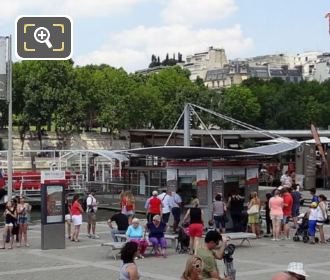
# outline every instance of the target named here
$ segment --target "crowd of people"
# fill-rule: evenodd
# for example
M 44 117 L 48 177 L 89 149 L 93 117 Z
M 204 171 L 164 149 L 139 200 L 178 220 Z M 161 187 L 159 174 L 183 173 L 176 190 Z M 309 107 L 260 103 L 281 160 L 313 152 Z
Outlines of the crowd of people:
M 267 193 L 265 202 L 261 202 L 257 192 L 251 192 L 249 203 L 245 205 L 245 198 L 236 192 L 232 192 L 225 202 L 220 192 L 215 195 L 210 211 L 211 219 L 207 222 L 203 220 L 204 214 L 197 197 L 193 197 L 180 225 L 181 216 L 183 211 L 181 193 L 165 190 L 160 194 L 155 190 L 145 202 L 146 217 L 147 223 L 142 223 L 136 216 L 136 204 L 134 196 L 130 191 L 123 191 L 120 195 L 120 211 L 111 216 L 107 222 L 110 230 L 110 235 L 114 242 L 121 242 L 119 235 L 124 235 L 127 241 L 121 251 L 122 265 L 120 269 L 120 280 L 140 278 L 135 260 L 144 258 L 147 247 L 151 245 L 153 256 L 167 258 L 167 242 L 165 236 L 165 232 L 177 233 L 184 229 L 189 237 L 189 246 L 188 251 L 190 255 L 187 260 L 186 267 L 182 275 L 181 280 L 208 279 L 219 279 L 230 280 L 229 276 L 221 278 L 216 261 L 223 258 L 224 250 L 227 245 L 227 238 L 221 238 L 226 231 L 226 223 L 231 219 L 233 232 L 249 231 L 255 233 L 257 238 L 261 238 L 262 234 L 261 226 L 261 209 L 265 210 L 267 236 L 271 236 L 273 241 L 278 241 L 282 239 L 290 239 L 290 223 L 292 220 L 292 227 L 297 228 L 300 215 L 300 206 L 302 198 L 297 184 L 291 184 L 289 178 L 284 176 L 280 187 L 276 188 L 272 193 Z M 100 237 L 96 234 L 96 215 L 98 203 L 93 190 L 84 201 L 79 200 L 79 196 L 75 194 L 71 203 L 65 196 L 65 221 L 67 225 L 67 237 L 74 242 L 79 242 L 80 229 L 83 219 L 83 214 L 86 213 L 87 223 L 87 237 L 95 239 Z M 7 202 L 4 217 L 5 223 L 2 250 L 8 242 L 8 249 L 13 249 L 15 234 L 17 239 L 17 246 L 29 246 L 27 238 L 28 215 L 31 208 L 21 196 L 18 203 L 15 199 Z M 308 232 L 310 243 L 315 244 L 316 240 L 315 235 L 317 229 L 320 236 L 320 244 L 326 243 L 323 226 L 328 216 L 327 198 L 322 194 L 316 196 L 316 189 L 311 189 L 311 202 L 309 210 L 303 215 L 308 221 Z M 306 277 L 301 263 L 290 263 L 287 271 L 275 274 L 272 280 L 296 279 L 300 280 Z M 200 241 L 204 235 L 204 242 Z M 206 222 L 208 226 L 205 231 Z M 173 221 L 171 226 L 169 221 Z

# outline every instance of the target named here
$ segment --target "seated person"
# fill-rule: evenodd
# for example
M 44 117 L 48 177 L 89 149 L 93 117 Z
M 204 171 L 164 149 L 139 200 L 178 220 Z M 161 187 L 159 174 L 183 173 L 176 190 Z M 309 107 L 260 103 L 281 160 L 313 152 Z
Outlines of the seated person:
M 202 278 L 203 262 L 201 258 L 195 255 L 194 255 L 187 259 L 186 266 L 185 270 L 182 276 L 181 275 L 181 280 L 201 280 Z
M 129 226 L 128 221 L 128 217 L 120 212 L 115 214 L 107 221 L 109 228 L 110 226 L 110 231 L 112 238 L 114 242 L 118 242 L 119 241 L 117 236 L 115 235 L 118 234 L 125 234 L 128 227 Z M 115 222 L 117 226 L 117 228 L 115 228 L 112 226 L 112 222 Z
M 164 236 L 164 232 L 166 231 L 166 224 L 163 222 L 161 222 L 161 218 L 159 215 L 155 215 L 153 218 L 152 222 L 148 223 L 147 222 L 146 228 L 149 232 L 149 240 L 152 244 L 156 256 L 157 255 L 161 252 L 159 252 L 159 247 L 161 248 L 163 257 L 166 257 L 166 246 L 167 248 L 166 240 Z
M 208 223 L 208 227 L 206 229 L 207 232 L 216 230 L 216 228 L 214 226 L 214 221 L 213 220 L 209 220 Z
M 140 258 L 144 258 L 144 256 L 143 256 L 148 245 L 148 242 L 145 240 L 144 235 L 143 227 L 141 226 L 138 218 L 134 218 L 132 221 L 132 224 L 127 228 L 126 235 L 128 239 L 128 241 L 136 242 L 138 244 L 140 253 L 139 256 Z

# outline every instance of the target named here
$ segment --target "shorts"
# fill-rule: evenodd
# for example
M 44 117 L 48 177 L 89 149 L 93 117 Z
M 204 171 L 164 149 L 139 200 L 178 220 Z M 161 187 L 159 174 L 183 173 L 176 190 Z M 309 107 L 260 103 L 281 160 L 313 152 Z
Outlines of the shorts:
M 220 215 L 218 216 L 213 216 L 213 220 L 214 218 L 216 228 L 219 229 L 219 228 L 221 229 L 225 228 L 226 220 L 225 221 L 225 217 L 224 215 Z
M 282 224 L 283 223 L 284 224 L 288 224 L 290 219 L 290 216 L 283 216 Z
M 260 222 L 260 217 L 259 213 L 254 213 L 256 214 L 252 214 L 248 215 L 248 224 L 259 224 Z
M 72 221 L 72 218 L 70 214 L 66 214 L 65 217 L 65 221 Z
M 82 215 L 73 215 L 72 217 L 72 221 L 75 226 L 81 225 L 82 223 Z
M 283 219 L 283 215 L 273 215 L 271 214 L 270 216 L 271 220 L 280 221 L 284 220 Z
M 189 225 L 189 236 L 192 237 L 197 237 L 201 238 L 203 233 L 203 224 L 198 223 L 194 223 Z
M 300 211 L 298 210 L 300 210 L 298 206 L 297 208 L 293 208 L 292 211 L 292 217 L 298 217 L 300 213 Z
M 88 213 L 87 214 L 87 220 L 88 224 L 92 224 L 95 225 L 96 223 L 96 216 L 95 212 L 90 212 Z
M 18 224 L 27 224 L 28 220 L 26 216 L 22 216 L 24 217 L 18 217 Z
M 324 225 L 324 221 L 317 220 L 316 226 L 317 225 L 319 226 Z
M 316 231 L 316 227 L 317 221 L 315 220 L 309 220 L 308 223 L 308 232 L 309 236 L 315 236 Z
M 5 226 L 13 227 L 13 223 L 6 223 Z

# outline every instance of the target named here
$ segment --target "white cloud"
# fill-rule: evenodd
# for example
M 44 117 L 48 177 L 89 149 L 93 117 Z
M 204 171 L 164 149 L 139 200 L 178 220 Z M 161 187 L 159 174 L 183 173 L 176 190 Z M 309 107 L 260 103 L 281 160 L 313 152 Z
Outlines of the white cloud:
M 222 19 L 229 16 L 234 13 L 237 9 L 237 7 L 234 0 L 172 0 L 167 0 L 165 6 L 162 12 L 162 16 L 166 23 L 175 24 L 179 24 L 192 25 L 196 23 L 202 23 Z
M 125 12 L 136 4 L 143 2 L 148 0 L 56 0 L 52 1 L 38 0 L 1 0 L 0 5 L 1 10 L 0 23 L 1 25 L 9 21 L 14 21 L 15 18 L 20 15 L 28 15 L 43 14 L 50 15 L 59 14 L 68 15 L 74 17 L 100 17 L 116 15 L 125 13 Z
M 224 29 L 216 29 L 212 28 L 200 29 L 195 29 L 182 25 L 168 25 L 170 26 L 152 27 L 139 26 L 133 29 L 123 31 L 112 35 L 110 41 L 103 45 L 98 51 L 94 51 L 88 54 L 77 57 L 76 62 L 83 65 L 90 63 L 106 63 L 116 67 L 124 67 L 128 72 L 147 67 L 152 54 L 159 55 L 163 60 L 168 52 L 171 58 L 173 53 L 181 52 L 184 56 L 205 50 L 210 46 L 225 48 L 228 56 L 241 56 L 253 46 L 253 42 L 251 38 L 245 38 L 239 25 Z

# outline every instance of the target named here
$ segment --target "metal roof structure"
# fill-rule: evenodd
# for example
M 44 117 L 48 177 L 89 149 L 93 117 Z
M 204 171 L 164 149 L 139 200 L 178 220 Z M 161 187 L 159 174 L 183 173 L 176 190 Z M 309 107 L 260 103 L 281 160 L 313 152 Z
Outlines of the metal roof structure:
M 156 147 L 153 147 L 133 149 L 126 151 L 132 154 L 145 155 L 149 155 L 161 157 L 169 159 L 194 159 L 217 158 L 225 158 L 242 156 L 246 157 L 247 156 L 256 156 L 257 154 L 253 152 L 245 151 L 242 150 L 224 149 L 215 148 L 199 147 L 175 146 L 160 146 Z
M 301 144 L 300 142 L 296 141 L 293 141 L 289 142 L 284 142 L 270 145 L 266 145 L 252 148 L 241 150 L 244 151 L 254 153 L 261 155 L 266 155 L 270 156 L 285 152 L 298 148 Z

